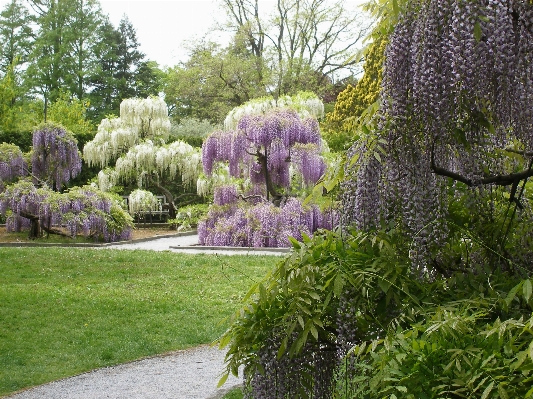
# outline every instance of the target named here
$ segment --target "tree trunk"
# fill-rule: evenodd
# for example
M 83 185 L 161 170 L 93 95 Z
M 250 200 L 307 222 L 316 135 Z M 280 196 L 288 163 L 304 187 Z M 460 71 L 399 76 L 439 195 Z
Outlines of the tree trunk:
M 177 215 L 177 211 L 176 207 L 174 203 L 174 197 L 170 191 L 164 187 L 160 185 L 156 180 L 150 179 L 150 184 L 157 188 L 166 198 L 168 202 L 169 208 L 169 218 L 171 219 L 175 219 Z
M 41 235 L 41 227 L 39 219 L 39 217 L 35 215 L 23 212 L 22 211 L 19 215 L 30 220 L 31 223 L 30 228 L 29 235 L 29 239 L 35 239 L 40 237 Z

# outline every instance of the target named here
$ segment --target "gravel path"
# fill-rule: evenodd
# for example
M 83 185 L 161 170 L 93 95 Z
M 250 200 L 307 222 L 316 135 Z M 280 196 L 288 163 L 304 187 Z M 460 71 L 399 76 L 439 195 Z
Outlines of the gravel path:
M 207 399 L 221 398 L 230 388 L 240 384 L 240 380 L 231 376 L 221 388 L 216 388 L 223 366 L 224 352 L 210 346 L 201 346 L 187 350 L 174 352 L 162 356 L 145 359 L 117 366 L 100 369 L 87 373 L 36 387 L 7 397 L 11 399 Z

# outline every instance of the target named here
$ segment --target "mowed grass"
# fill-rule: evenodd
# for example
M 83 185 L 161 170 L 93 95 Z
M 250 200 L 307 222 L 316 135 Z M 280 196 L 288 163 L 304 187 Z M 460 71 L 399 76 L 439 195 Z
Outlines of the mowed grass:
M 96 368 L 126 362 L 143 357 L 212 342 L 229 326 L 222 320 L 239 308 L 240 301 L 254 281 L 260 279 L 280 260 L 270 256 L 237 256 L 193 255 L 165 252 L 56 248 L 0 248 L 0 395 L 80 373 Z

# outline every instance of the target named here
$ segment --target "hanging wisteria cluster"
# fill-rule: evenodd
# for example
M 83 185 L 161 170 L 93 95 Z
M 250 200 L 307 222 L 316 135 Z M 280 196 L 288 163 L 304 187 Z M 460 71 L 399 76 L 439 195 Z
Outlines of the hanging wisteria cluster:
M 286 355 L 279 358 L 278 353 L 283 336 L 279 332 L 274 332 L 272 337 L 268 338 L 257 354 L 257 363 L 261 366 L 261 370 L 254 371 L 244 391 L 244 399 L 298 398 L 331 399 L 334 381 L 333 374 L 338 361 L 335 349 L 327 346 L 321 347 L 315 343 L 306 345 L 298 356 L 291 357 Z M 243 379 L 247 381 L 246 374 Z M 311 379 L 314 384 L 309 384 Z
M 12 144 L 2 143 L 0 146 L 0 191 L 4 189 L 4 184 L 12 182 L 19 177 L 27 174 L 27 166 L 24 160 L 22 152 L 18 146 Z
M 211 207 L 205 220 L 199 222 L 198 228 L 199 240 L 200 245 L 219 246 L 260 247 L 291 247 L 289 236 L 301 241 L 304 235 L 310 236 L 318 229 L 331 229 L 338 225 L 340 215 L 334 210 L 321 211 L 317 206 L 304 207 L 299 199 L 290 198 L 278 208 L 268 201 L 249 205 L 240 200 L 235 186 L 228 185 L 219 188 L 215 195 L 215 206 Z
M 360 157 L 344 187 L 345 212 L 362 230 L 396 222 L 408 237 L 414 238 L 413 263 L 421 270 L 425 267 L 431 249 L 442 245 L 447 233 L 445 223 L 449 198 L 445 188 L 452 181 L 464 183 L 469 188 L 464 195 L 477 197 L 487 185 L 516 186 L 520 180 L 531 176 L 531 170 L 515 171 L 517 164 L 504 155 L 509 146 L 529 154 L 533 149 L 533 4 L 520 0 L 423 0 L 408 2 L 391 36 L 386 50 L 383 75 L 381 119 L 378 124 L 378 138 L 387 142 L 380 157 L 367 156 L 372 143 L 359 144 L 351 150 Z
M 153 193 L 140 189 L 132 191 L 128 197 L 128 210 L 131 215 L 135 215 L 143 212 L 156 211 L 161 211 L 161 204 Z
M 140 177 L 139 186 L 142 186 L 142 179 L 149 175 L 155 174 L 159 176 L 167 175 L 169 179 L 174 179 L 179 172 L 182 183 L 186 186 L 192 186 L 197 180 L 202 170 L 202 165 L 200 151 L 186 143 L 178 140 L 168 145 L 159 146 L 154 144 L 151 140 L 147 140 L 133 147 L 125 154 L 117 160 L 114 170 L 116 174 L 108 171 L 106 177 L 102 176 L 102 190 L 107 178 L 126 181 Z
M 288 109 L 274 109 L 264 114 L 258 115 L 245 115 L 238 123 L 237 130 L 228 132 L 220 131 L 215 132 L 208 137 L 202 147 L 202 159 L 204 172 L 207 176 L 211 175 L 216 164 L 220 162 L 227 162 L 229 166 L 229 174 L 234 177 L 243 177 L 250 180 L 252 184 L 265 184 L 268 194 L 275 198 L 280 196 L 279 189 L 288 189 L 291 185 L 291 176 L 290 169 L 291 165 L 303 175 L 306 184 L 312 185 L 321 177 L 326 167 L 320 152 L 322 148 L 322 143 L 317 120 L 313 118 L 301 119 L 296 111 Z
M 108 242 L 130 239 L 133 225 L 130 215 L 121 208 L 116 198 L 90 186 L 76 187 L 65 193 L 57 193 L 45 187 L 37 188 L 31 182 L 21 181 L 7 187 L 5 191 L 0 194 L 0 214 L 6 216 L 6 231 L 19 231 L 23 228 L 29 226 L 31 218 L 39 221 L 40 225 L 49 228 L 63 228 L 69 236 L 74 237 L 79 234 Z
M 168 117 L 168 110 L 164 101 L 158 98 L 150 97 L 146 99 L 127 99 L 122 102 L 120 108 L 120 118 L 103 119 L 98 127 L 97 134 L 93 140 L 85 144 L 83 151 L 84 158 L 90 166 L 95 165 L 103 168 L 108 165 L 118 156 L 145 139 L 160 142 L 167 142 L 170 131 L 170 121 Z
M 316 119 L 324 117 L 324 107 L 323 103 L 314 93 L 308 92 L 300 92 L 293 96 L 284 96 L 280 97 L 276 100 L 272 97 L 264 97 L 251 100 L 231 110 L 226 117 L 224 123 L 224 129 L 228 131 L 235 130 L 240 120 L 247 115 L 260 115 L 265 114 L 273 109 L 280 108 L 288 108 L 296 111 L 301 118 L 306 118 L 311 117 Z
M 77 147 L 77 142 L 71 133 L 61 126 L 48 123 L 39 126 L 33 133 L 33 148 L 31 161 L 32 167 L 32 174 L 36 183 L 40 184 L 45 183 L 59 191 L 63 186 L 80 173 L 82 165 L 80 154 Z

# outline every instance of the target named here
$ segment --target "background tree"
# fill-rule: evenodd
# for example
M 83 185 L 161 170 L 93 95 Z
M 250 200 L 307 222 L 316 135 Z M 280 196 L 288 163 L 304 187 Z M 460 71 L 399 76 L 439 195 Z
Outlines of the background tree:
M 44 98 L 44 114 L 46 119 L 48 104 L 56 99 L 62 86 L 66 85 L 68 74 L 63 72 L 71 70 L 70 65 L 65 67 L 62 60 L 69 59 L 69 18 L 74 9 L 74 2 L 69 2 L 54 0 L 31 0 L 30 4 L 36 15 L 37 30 L 28 73 L 32 80 L 32 88 Z
M 167 69 L 164 87 L 165 99 L 169 103 L 171 118 L 178 123 L 185 117 L 191 117 L 208 120 L 212 123 L 219 123 L 231 109 L 251 99 L 265 94 L 264 85 L 255 75 L 253 61 L 246 53 L 241 53 L 241 48 L 236 43 L 226 48 L 222 48 L 218 45 L 213 43 L 201 43 L 192 48 L 189 60 L 181 65 Z
M 33 32 L 30 26 L 32 19 L 27 8 L 26 8 L 21 0 L 11 0 L 4 8 L 0 14 L 0 43 L 2 50 L 0 53 L 0 71 L 5 75 L 10 68 L 14 68 L 17 74 L 21 74 L 21 69 L 27 61 L 31 46 Z
M 68 74 L 67 83 L 67 89 L 72 93 L 80 100 L 84 99 L 90 89 L 90 77 L 94 74 L 98 64 L 101 60 L 96 58 L 95 47 L 99 39 L 98 34 L 98 28 L 102 23 L 104 18 L 98 0 L 75 0 L 71 2 L 73 6 L 69 19 L 68 27 L 68 31 L 65 35 L 65 41 L 68 41 L 69 50 L 68 53 L 68 58 L 63 60 L 64 64 L 71 65 L 71 69 L 67 72 L 64 68 L 63 73 Z
M 299 90 L 309 90 L 321 95 L 329 84 L 335 81 L 338 74 L 353 72 L 357 66 L 360 60 L 348 57 L 360 43 L 368 28 L 362 25 L 362 21 L 357 14 L 346 8 L 345 3 L 340 1 L 330 2 L 324 0 L 300 1 L 277 0 L 275 10 L 267 17 L 259 10 L 259 1 L 239 0 L 224 0 L 224 6 L 228 15 L 228 26 L 242 36 L 254 58 L 257 76 L 261 77 L 274 96 L 293 93 Z M 273 70 L 273 79 L 266 80 L 268 68 Z

